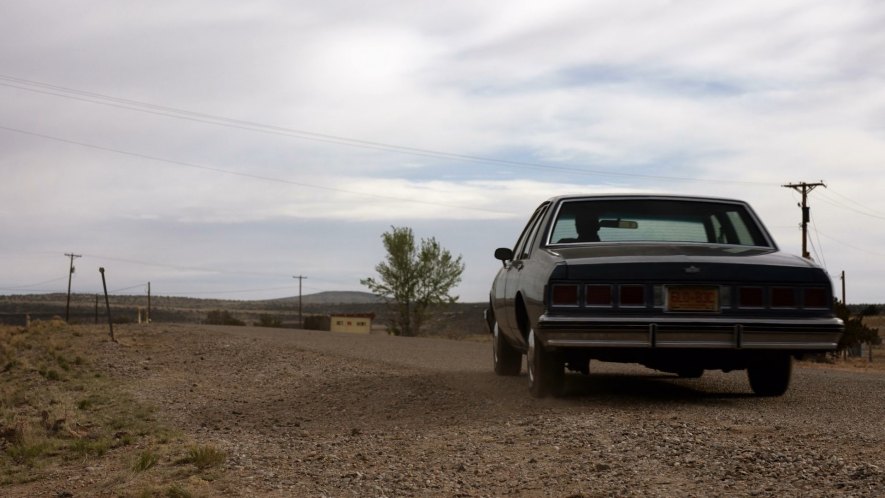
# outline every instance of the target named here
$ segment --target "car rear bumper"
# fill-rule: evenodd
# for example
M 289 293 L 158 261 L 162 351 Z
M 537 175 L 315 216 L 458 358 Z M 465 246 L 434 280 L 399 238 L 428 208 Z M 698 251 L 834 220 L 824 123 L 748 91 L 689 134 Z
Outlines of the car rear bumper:
M 770 349 L 816 351 L 834 351 L 844 329 L 842 321 L 837 318 L 745 319 L 662 317 L 646 320 L 634 318 L 550 316 L 542 315 L 538 323 L 538 337 L 546 347 L 557 348 L 676 348 L 707 349 Z

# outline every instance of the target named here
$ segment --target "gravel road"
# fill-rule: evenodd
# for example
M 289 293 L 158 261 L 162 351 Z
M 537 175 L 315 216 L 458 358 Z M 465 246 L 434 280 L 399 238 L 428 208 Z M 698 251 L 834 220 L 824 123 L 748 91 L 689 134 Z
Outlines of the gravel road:
M 124 352 L 109 358 L 108 368 L 128 383 L 137 396 L 160 407 L 163 416 L 200 441 L 221 446 L 229 455 L 222 478 L 206 485 L 207 492 L 236 496 L 784 496 L 885 496 L 885 374 L 859 373 L 796 367 L 792 387 L 783 398 L 753 398 L 744 373 L 707 372 L 701 379 L 689 380 L 634 366 L 603 363 L 591 363 L 591 376 L 569 376 L 566 398 L 537 400 L 529 397 L 526 377 L 498 378 L 491 372 L 490 343 L 237 327 L 157 325 L 149 327 L 130 326 L 119 332 Z

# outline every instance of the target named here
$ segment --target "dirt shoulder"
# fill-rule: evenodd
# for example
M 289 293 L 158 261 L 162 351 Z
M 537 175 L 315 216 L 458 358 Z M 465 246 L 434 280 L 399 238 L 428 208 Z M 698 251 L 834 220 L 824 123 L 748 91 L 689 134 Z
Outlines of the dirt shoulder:
M 525 376 L 506 378 L 491 374 L 488 344 L 436 339 L 363 336 L 287 330 L 163 325 L 118 328 L 119 345 L 107 343 L 101 328 L 85 328 L 79 338 L 94 368 L 106 374 L 136 406 L 152 407 L 154 422 L 175 428 L 176 433 L 164 442 L 151 435 L 110 449 L 103 455 L 52 463 L 36 480 L 0 486 L 3 496 L 171 496 L 172 489 L 184 496 L 779 496 L 885 495 L 885 428 L 879 423 L 885 400 L 885 375 L 797 367 L 791 389 L 783 398 L 752 397 L 744 374 L 709 372 L 698 380 L 685 380 L 632 366 L 594 363 L 589 377 L 569 376 L 566 398 L 535 400 L 528 396 Z M 192 448 L 215 448 L 225 455 L 221 463 L 203 468 L 183 462 Z M 134 471 L 132 463 L 147 450 L 158 454 L 158 462 L 147 470 Z

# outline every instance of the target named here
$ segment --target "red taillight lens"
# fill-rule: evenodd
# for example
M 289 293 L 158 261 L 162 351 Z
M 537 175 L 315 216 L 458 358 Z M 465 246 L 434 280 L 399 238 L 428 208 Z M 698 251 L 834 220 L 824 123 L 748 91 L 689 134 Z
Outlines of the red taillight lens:
M 590 306 L 612 306 L 612 291 L 610 285 L 588 285 L 586 288 L 586 304 Z
M 744 307 L 759 308 L 764 307 L 764 298 L 763 289 L 760 287 L 743 287 L 739 289 L 739 306 Z
M 794 288 L 776 287 L 770 289 L 771 295 L 771 306 L 784 308 L 787 307 L 796 307 L 796 293 Z
M 641 285 L 622 285 L 620 288 L 620 306 L 645 306 L 645 287 Z
M 826 288 L 806 288 L 804 291 L 803 307 L 808 308 L 828 308 Z
M 558 284 L 553 285 L 551 294 L 552 304 L 558 306 L 578 306 L 578 299 L 579 289 L 578 285 L 566 284 Z

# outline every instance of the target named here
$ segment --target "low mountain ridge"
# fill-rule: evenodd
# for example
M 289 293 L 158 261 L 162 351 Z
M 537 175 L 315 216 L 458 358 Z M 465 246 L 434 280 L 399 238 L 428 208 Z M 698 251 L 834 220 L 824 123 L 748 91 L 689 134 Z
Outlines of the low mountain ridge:
M 376 304 L 385 302 L 382 298 L 371 293 L 356 291 L 326 291 L 312 294 L 306 294 L 301 297 L 302 304 L 320 305 L 337 304 Z M 263 301 L 270 303 L 292 303 L 297 304 L 299 299 L 298 296 L 287 297 Z

